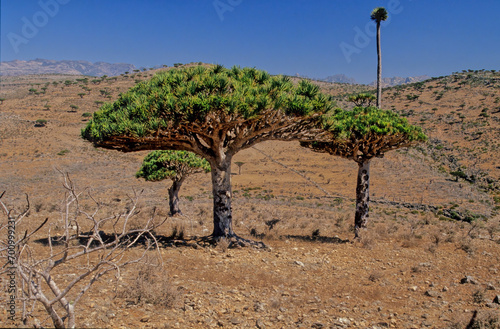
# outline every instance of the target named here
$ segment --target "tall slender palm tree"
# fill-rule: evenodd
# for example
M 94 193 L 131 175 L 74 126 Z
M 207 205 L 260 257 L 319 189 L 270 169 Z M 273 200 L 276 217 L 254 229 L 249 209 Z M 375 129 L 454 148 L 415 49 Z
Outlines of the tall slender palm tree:
M 381 21 L 385 21 L 388 17 L 388 13 L 384 7 L 377 7 L 372 11 L 371 15 L 371 19 L 376 22 L 377 26 L 377 54 L 378 58 L 377 75 L 377 93 L 376 105 L 379 109 L 381 105 L 381 91 L 382 65 L 381 56 L 380 33 L 380 27 Z

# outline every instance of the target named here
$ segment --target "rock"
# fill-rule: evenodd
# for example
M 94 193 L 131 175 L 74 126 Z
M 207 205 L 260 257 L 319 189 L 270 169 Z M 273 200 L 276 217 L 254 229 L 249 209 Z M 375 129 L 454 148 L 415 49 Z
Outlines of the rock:
M 299 261 L 295 261 L 294 263 L 299 266 L 304 267 L 305 266 L 303 262 Z
M 444 286 L 442 290 L 444 292 L 449 291 L 449 288 L 446 286 Z
M 419 286 L 412 286 L 408 288 L 410 289 L 408 290 L 413 291 L 417 291 L 418 287 Z
M 262 329 L 266 328 L 265 324 L 264 323 L 261 319 L 257 319 L 256 322 L 256 326 L 258 329 Z
M 338 324 L 349 326 L 351 323 L 351 321 L 347 318 L 338 318 L 337 321 Z
M 238 318 L 231 318 L 230 320 L 231 324 L 236 325 L 240 324 L 241 322 L 242 321 Z
M 426 296 L 433 297 L 438 297 L 439 293 L 437 291 L 431 290 L 427 290 L 425 293 Z
M 493 298 L 493 303 L 500 304 L 500 295 L 496 295 L 494 299 Z
M 461 279 L 460 283 L 463 284 L 468 284 L 466 283 L 474 284 L 478 284 L 478 282 L 471 276 L 466 276 L 466 277 Z
M 493 284 L 489 283 L 488 282 L 486 289 L 489 290 L 496 290 L 496 288 Z
M 254 310 L 257 312 L 264 312 L 265 310 L 264 303 L 256 302 L 254 305 Z

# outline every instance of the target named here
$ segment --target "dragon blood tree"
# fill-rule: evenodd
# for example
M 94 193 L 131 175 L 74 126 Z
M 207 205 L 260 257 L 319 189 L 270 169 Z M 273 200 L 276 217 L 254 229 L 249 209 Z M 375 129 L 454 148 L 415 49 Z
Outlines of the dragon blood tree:
M 301 141 L 301 145 L 316 151 L 339 156 L 353 160 L 359 165 L 358 170 L 356 192 L 355 235 L 359 238 L 359 230 L 366 227 L 369 214 L 369 194 L 370 160 L 375 157 L 383 157 L 386 152 L 395 149 L 411 146 L 419 142 L 425 141 L 427 138 L 420 128 L 409 124 L 406 119 L 391 111 L 378 109 L 377 107 L 357 107 L 350 111 L 346 111 L 339 109 L 334 110 L 323 117 L 323 128 L 333 133 L 333 137 L 329 142 L 319 141 Z
M 198 154 L 209 162 L 211 169 L 213 200 L 213 217 L 214 225 L 212 238 L 233 237 L 242 242 L 233 231 L 232 220 L 231 159 L 237 152 L 267 140 L 318 140 L 331 134 L 317 126 L 322 115 L 332 108 L 330 99 L 319 92 L 319 87 L 303 80 L 294 86 L 288 77 L 270 75 L 266 72 L 255 69 L 234 67 L 229 70 L 219 65 L 211 67 L 202 66 L 174 69 L 158 73 L 149 80 L 137 84 L 113 103 L 104 104 L 82 131 L 82 137 L 91 141 L 97 146 L 125 151 L 149 150 L 186 150 Z
M 210 172 L 210 164 L 204 159 L 191 152 L 187 151 L 156 150 L 149 153 L 144 159 L 140 169 L 136 174 L 136 177 L 141 177 L 148 181 L 160 181 L 168 178 L 172 180 L 172 186 L 168 189 L 169 201 L 170 215 L 182 214 L 179 205 L 179 191 L 185 179 L 192 174 L 205 172 L 206 173 Z

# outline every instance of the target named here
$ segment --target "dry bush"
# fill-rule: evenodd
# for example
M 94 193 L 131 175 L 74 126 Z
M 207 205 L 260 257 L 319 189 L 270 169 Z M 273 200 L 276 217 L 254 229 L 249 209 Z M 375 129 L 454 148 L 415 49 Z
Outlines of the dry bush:
M 368 280 L 374 282 L 376 282 L 382 279 L 383 277 L 383 272 L 375 270 L 376 271 L 371 272 L 369 276 L 368 275 Z
M 419 245 L 419 241 L 418 240 L 413 234 L 409 233 L 403 233 L 405 234 L 401 234 L 399 238 L 402 242 L 401 241 L 401 246 L 404 248 L 414 248 L 418 246 Z
M 122 290 L 118 291 L 117 296 L 119 298 L 123 298 L 134 304 L 151 304 L 169 308 L 175 307 L 180 297 L 180 291 L 173 285 L 165 274 L 165 270 L 163 266 L 155 265 L 148 263 L 146 265 L 142 264 L 131 269 L 132 276 L 134 277 L 133 281 Z
M 456 236 L 458 229 L 456 223 L 445 221 L 447 222 L 440 222 L 439 227 L 439 231 L 443 237 L 444 242 L 451 243 L 452 243 L 456 240 Z
M 485 228 L 487 231 L 489 235 L 491 240 L 500 240 L 500 237 L 498 237 L 500 233 L 500 216 L 496 216 L 496 217 L 488 219 L 486 223 L 485 224 Z
M 477 304 L 481 304 L 485 302 L 485 295 L 483 290 L 481 289 L 477 289 L 472 295 L 472 299 L 473 303 Z
M 361 232 L 359 241 L 362 247 L 363 248 L 371 250 L 372 249 L 376 246 L 377 242 L 377 234 L 370 229 L 365 229 L 361 231 Z
M 388 225 L 385 223 L 377 223 L 373 229 L 375 232 L 379 240 L 380 239 L 384 239 L 388 238 L 389 234 L 389 232 Z
M 408 220 L 405 226 L 405 230 L 399 234 L 399 239 L 402 241 L 400 245 L 404 248 L 413 248 L 417 247 L 422 243 L 423 237 L 418 229 L 420 228 L 421 223 L 417 220 Z
M 463 239 L 462 239 L 458 242 L 457 243 L 457 248 L 462 250 L 466 252 L 469 256 L 473 256 L 476 253 L 477 249 L 476 245 L 472 239 L 468 237 Z
M 43 322 L 51 320 L 55 328 L 75 327 L 77 305 L 91 286 L 107 273 L 114 272 L 118 278 L 122 269 L 126 266 L 140 261 L 151 248 L 157 245 L 152 230 L 163 223 L 155 222 L 154 215 L 140 228 L 130 229 L 130 224 L 138 211 L 136 207 L 139 199 L 138 194 L 131 197 L 131 206 L 129 210 L 118 215 L 101 217 L 100 212 L 102 205 L 89 194 L 88 198 L 94 203 L 95 207 L 92 212 L 83 211 L 83 192 L 78 192 L 67 174 L 63 174 L 65 194 L 62 204 L 60 228 L 63 230 L 61 236 L 53 236 L 49 228 L 47 238 L 36 240 L 48 247 L 35 246 L 30 240 L 48 222 L 48 218 L 35 229 L 26 230 L 23 237 L 15 236 L 15 228 L 11 234 L 11 225 L 19 228 L 30 210 L 29 198 L 26 199 L 26 208 L 17 215 L 0 200 L 0 208 L 5 214 L 9 227 L 9 235 L 13 237 L 9 242 L 9 248 L 5 242 L 0 247 L 0 257 L 15 268 L 15 276 L 19 279 L 17 300 L 21 302 L 21 319 L 24 325 L 46 326 L 36 318 L 40 308 L 49 316 Z M 140 256 L 131 258 L 127 252 L 140 241 L 146 246 Z M 105 226 L 112 229 L 112 234 L 106 234 L 103 230 Z M 4 230 L 8 225 L 1 223 L 0 231 Z M 0 270 L 0 275 L 7 271 L 5 267 Z M 68 280 L 68 274 L 74 279 Z M 75 268 L 77 273 L 71 273 Z

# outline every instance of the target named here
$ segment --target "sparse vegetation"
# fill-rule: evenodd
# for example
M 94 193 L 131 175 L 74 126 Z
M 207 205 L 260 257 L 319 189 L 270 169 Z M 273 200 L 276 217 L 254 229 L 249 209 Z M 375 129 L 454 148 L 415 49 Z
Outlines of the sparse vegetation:
M 362 327 L 404 326 L 466 328 L 475 310 L 479 311 L 472 325 L 476 328 L 498 328 L 498 304 L 492 302 L 498 293 L 498 260 L 500 241 L 498 172 L 495 154 L 500 147 L 497 136 L 499 107 L 495 102 L 499 73 L 475 72 L 468 79 L 461 73 L 426 81 L 422 90 L 413 86 L 384 88 L 384 104 L 415 125 L 421 122 L 430 142 L 410 149 L 399 149 L 372 163 L 375 183 L 371 188 L 371 206 L 367 234 L 353 244 L 354 183 L 355 167 L 347 160 L 311 152 L 293 143 L 267 142 L 257 146 L 288 168 L 280 166 L 249 147 L 233 158 L 233 172 L 239 162 L 245 162 L 241 175 L 233 175 L 234 225 L 243 238 L 257 239 L 272 247 L 266 251 L 233 248 L 231 239 L 223 239 L 215 248 L 199 237 L 209 235 L 212 229 L 212 203 L 210 183 L 201 175 L 189 179 L 183 187 L 184 216 L 170 218 L 153 232 L 160 250 L 146 252 L 147 259 L 123 269 L 118 278 L 112 273 L 101 276 L 76 304 L 77 327 L 161 327 L 166 325 L 184 327 L 255 327 L 257 319 L 262 327 Z M 26 83 L 11 84 L 13 77 L 2 77 L 2 95 L 7 95 L 0 114 L 0 160 L 0 183 L 7 191 L 2 199 L 12 205 L 14 215 L 25 209 L 24 197 L 11 197 L 11 190 L 30 193 L 31 211 L 17 228 L 18 239 L 31 232 L 49 218 L 47 223 L 29 239 L 33 257 L 47 257 L 51 247 L 33 241 L 62 235 L 64 231 L 59 194 L 53 166 L 72 169 L 77 185 L 88 186 L 81 195 L 80 209 L 90 214 L 97 206 L 103 218 L 126 213 L 133 208 L 126 194 L 144 190 L 139 212 L 131 228 L 141 229 L 152 212 L 165 219 L 169 210 L 164 198 L 164 186 L 135 179 L 138 163 L 147 153 L 120 153 L 93 147 L 69 136 L 77 136 L 84 117 L 68 113 L 69 104 L 78 105 L 83 112 L 95 110 L 97 100 L 108 100 L 95 91 L 81 99 L 75 96 L 82 82 L 57 90 L 50 85 L 42 98 L 26 92 L 31 85 L 39 90 L 52 78 L 58 81 L 57 87 L 64 86 L 64 76 L 44 76 Z M 151 270 L 153 275 L 141 294 L 162 300 L 162 284 L 176 298 L 171 308 L 127 294 L 127 289 L 135 286 L 140 269 Z M 349 95 L 375 90 L 368 86 L 312 82 L 346 109 Z M 18 298 L 16 321 L 10 323 L 4 315 L 0 322 L 5 327 L 51 327 L 52 323 L 42 305 L 38 303 L 26 324 L 21 323 L 22 305 Z M 133 80 L 120 77 L 103 80 L 98 89 L 108 87 L 113 101 L 133 85 Z M 67 283 L 89 265 L 86 258 L 59 268 L 61 282 Z M 33 128 L 33 117 L 47 120 L 48 129 Z M 475 183 L 449 174 L 458 170 L 475 177 Z M 480 283 L 462 285 L 457 282 L 465 275 L 471 275 Z M 129 256 L 141 257 L 144 246 L 131 248 Z M 151 267 L 152 259 L 161 255 L 165 266 Z M 409 103 L 406 97 L 409 93 L 420 94 L 417 102 Z M 474 303 L 475 291 L 483 292 L 484 302 Z M 444 97 L 436 102 L 434 91 L 444 91 Z M 101 230 L 109 235 L 113 230 L 109 223 Z M 4 223 L 0 218 L 0 234 L 5 237 Z M 64 149 L 72 150 L 65 156 L 55 156 Z M 48 100 L 52 111 L 41 111 Z M 9 314 L 2 302 L 0 314 Z M 54 252 L 60 252 L 62 245 L 53 245 Z M 485 107 L 490 117 L 480 116 Z M 331 195 L 320 190 L 311 181 L 315 182 Z M 88 191 L 98 202 L 90 201 Z M 268 224 L 280 220 L 272 229 Z
M 46 126 L 46 125 L 48 121 L 45 119 L 37 119 L 35 122 L 35 127 L 42 127 Z

